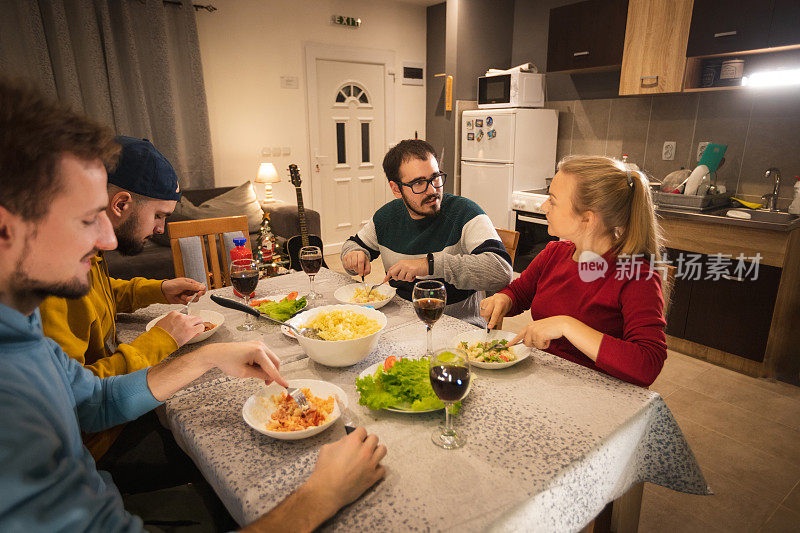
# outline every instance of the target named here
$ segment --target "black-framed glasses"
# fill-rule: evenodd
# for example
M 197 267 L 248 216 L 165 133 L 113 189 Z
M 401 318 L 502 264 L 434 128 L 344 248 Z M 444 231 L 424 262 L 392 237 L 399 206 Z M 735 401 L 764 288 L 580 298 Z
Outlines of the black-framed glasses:
M 404 183 L 400 180 L 395 180 L 399 185 L 411 188 L 412 192 L 416 194 L 424 194 L 430 185 L 437 189 L 442 188 L 446 181 L 448 175 L 444 172 L 438 172 L 428 179 L 424 178 L 419 178 L 408 184 Z

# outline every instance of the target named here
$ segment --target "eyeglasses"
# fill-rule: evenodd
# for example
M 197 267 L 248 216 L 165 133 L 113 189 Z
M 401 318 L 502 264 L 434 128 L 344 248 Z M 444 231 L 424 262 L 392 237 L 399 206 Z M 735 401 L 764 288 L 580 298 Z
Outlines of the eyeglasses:
M 439 172 L 427 179 L 423 178 L 419 178 L 413 181 L 409 184 L 404 183 L 399 179 L 394 181 L 399 185 L 411 188 L 412 192 L 416 194 L 424 194 L 430 185 L 437 189 L 442 188 L 446 181 L 448 175 L 444 172 Z

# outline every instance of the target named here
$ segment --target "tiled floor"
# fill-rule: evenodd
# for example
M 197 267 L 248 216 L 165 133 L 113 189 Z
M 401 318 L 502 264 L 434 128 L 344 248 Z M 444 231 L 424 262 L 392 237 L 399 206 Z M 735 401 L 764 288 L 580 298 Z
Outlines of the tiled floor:
M 800 532 L 800 387 L 748 377 L 670 350 L 664 369 L 651 388 L 662 395 L 679 423 L 699 462 L 707 479 L 715 493 L 712 497 L 687 495 L 649 484 L 645 486 L 640 525 L 641 532 L 757 532 Z M 528 321 L 521 315 L 506 320 L 503 329 L 517 331 Z M 377 284 L 384 276 L 381 262 L 377 259 L 367 280 Z M 330 268 L 343 272 L 338 256 L 325 256 Z

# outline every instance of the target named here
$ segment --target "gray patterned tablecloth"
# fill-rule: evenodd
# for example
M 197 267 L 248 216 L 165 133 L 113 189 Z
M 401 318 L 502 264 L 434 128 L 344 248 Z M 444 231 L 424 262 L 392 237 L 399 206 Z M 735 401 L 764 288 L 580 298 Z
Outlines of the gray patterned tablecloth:
M 281 372 L 288 378 L 317 378 L 335 383 L 347 392 L 353 417 L 388 446 L 386 479 L 324 525 L 327 530 L 420 530 L 577 531 L 635 484 L 645 481 L 693 494 L 709 494 L 704 477 L 671 412 L 657 393 L 634 386 L 539 351 L 515 366 L 499 371 L 474 369 L 475 380 L 456 422 L 468 441 L 466 448 L 445 452 L 431 443 L 430 432 L 443 421 L 443 413 L 412 415 L 371 411 L 359 405 L 354 380 L 360 371 L 390 355 L 416 356 L 424 354 L 424 326 L 417 320 L 410 304 L 397 298 L 382 309 L 390 320 L 377 349 L 359 364 L 343 369 L 327 368 L 305 358 L 295 341 L 284 338 L 277 327 L 267 326 L 256 333 L 284 359 Z M 203 472 L 238 523 L 247 524 L 272 508 L 303 482 L 312 471 L 320 445 L 340 438 L 345 433 L 340 423 L 316 437 L 301 441 L 276 441 L 249 428 L 242 419 L 241 408 L 246 399 L 263 388 L 263 382 L 230 378 L 211 372 L 166 402 L 166 413 L 173 433 Z M 308 281 L 302 273 L 261 281 L 258 295 L 308 289 Z M 225 328 L 206 342 L 241 339 L 244 335 L 233 328 L 243 320 L 239 313 L 220 309 L 204 296 L 198 305 L 219 310 L 226 315 Z M 127 317 L 120 325 L 121 335 L 134 336 L 146 322 L 171 306 L 152 306 Z M 475 327 L 446 316 L 435 327 L 434 343 L 441 345 L 455 334 Z M 333 303 L 332 294 L 336 287 L 352 281 L 345 276 L 322 270 L 320 291 Z M 216 292 L 230 296 L 230 287 Z

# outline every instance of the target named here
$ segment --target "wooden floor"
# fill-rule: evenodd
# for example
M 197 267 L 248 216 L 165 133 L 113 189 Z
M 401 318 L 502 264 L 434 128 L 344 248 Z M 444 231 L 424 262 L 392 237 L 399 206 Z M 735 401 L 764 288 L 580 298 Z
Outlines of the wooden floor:
M 714 496 L 695 496 L 683 494 L 649 484 L 645 485 L 640 524 L 641 532 L 800 532 L 800 388 L 783 383 L 749 377 L 670 350 L 664 369 L 650 389 L 660 393 L 675 416 L 694 452 L 710 485 L 715 492 Z M 530 318 L 521 315 L 505 320 L 504 329 L 517 332 Z M 367 277 L 373 284 L 382 281 L 384 274 L 381 261 L 372 262 L 373 272 Z M 326 263 L 334 270 L 344 273 L 338 256 L 326 256 Z

